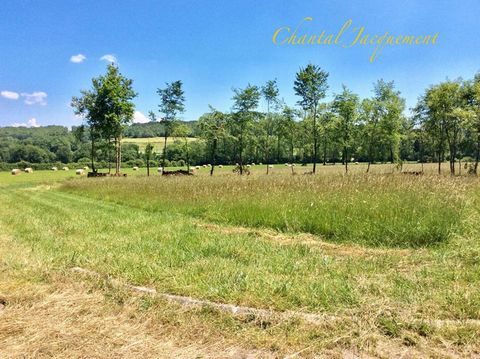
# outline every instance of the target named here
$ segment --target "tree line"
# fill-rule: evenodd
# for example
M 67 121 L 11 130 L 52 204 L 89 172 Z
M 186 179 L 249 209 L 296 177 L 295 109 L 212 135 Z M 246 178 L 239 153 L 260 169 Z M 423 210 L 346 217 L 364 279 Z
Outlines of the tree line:
M 120 174 L 122 163 L 128 166 L 149 164 L 162 166 L 212 164 L 211 171 L 219 164 L 237 164 L 239 173 L 243 173 L 247 163 L 263 163 L 268 174 L 270 164 L 287 162 L 313 163 L 313 172 L 318 171 L 317 164 L 343 163 L 346 173 L 350 162 L 368 162 L 367 173 L 372 163 L 385 162 L 396 163 L 400 166 L 405 161 L 438 162 L 438 171 L 442 172 L 442 163 L 448 161 L 450 174 L 456 174 L 456 163 L 462 161 L 470 163 L 469 171 L 476 174 L 480 155 L 480 73 L 468 80 L 447 80 L 426 89 L 411 112 L 411 116 L 406 115 L 405 101 L 393 82 L 380 80 L 373 84 L 372 96 L 362 99 L 345 85 L 327 101 L 329 73 L 317 65 L 309 64 L 296 72 L 293 88 L 298 100 L 295 105 L 288 105 L 281 97 L 276 80 L 271 80 L 261 86 L 248 84 L 245 88 L 233 88 L 231 109 L 225 112 L 212 107 L 196 121 L 186 122 L 178 120 L 185 108 L 185 96 L 182 81 L 174 81 L 157 90 L 159 101 L 157 110 L 149 113 L 151 122 L 146 124 L 132 124 L 136 93 L 133 88 L 133 81 L 123 76 L 115 65 L 109 65 L 106 74 L 93 79 L 91 89 L 82 91 L 80 96 L 71 98 L 76 115 L 83 117 L 84 124 L 69 131 L 64 127 L 56 126 L 34 129 L 0 128 L 0 162 L 11 163 L 26 161 L 33 163 L 72 162 L 88 162 L 93 170 L 106 167 Z M 150 145 L 142 153 L 136 144 L 122 144 L 122 137 L 140 137 L 163 136 L 163 147 L 156 153 Z M 173 143 L 167 141 L 172 136 L 178 139 Z M 189 141 L 188 137 L 197 137 L 197 141 Z

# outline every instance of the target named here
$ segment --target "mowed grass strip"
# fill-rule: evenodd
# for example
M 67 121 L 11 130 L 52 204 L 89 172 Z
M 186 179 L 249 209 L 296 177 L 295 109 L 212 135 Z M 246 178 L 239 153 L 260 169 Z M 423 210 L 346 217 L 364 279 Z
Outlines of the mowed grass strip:
M 328 260 L 309 255 L 311 251 L 305 246 L 280 247 L 271 242 L 250 236 L 214 234 L 198 228 L 187 218 L 174 214 L 152 214 L 138 209 L 87 199 L 72 195 L 50 191 L 19 191 L 13 196 L 6 196 L 2 192 L 2 200 L 6 205 L 2 210 L 2 222 L 15 234 L 15 238 L 31 246 L 32 250 L 41 252 L 46 261 L 51 261 L 60 266 L 80 266 L 97 270 L 103 273 L 122 278 L 132 283 L 154 285 L 160 291 L 177 294 L 189 295 L 219 301 L 262 307 L 273 307 L 283 309 L 305 307 L 318 310 L 344 308 L 356 304 L 356 296 L 348 280 L 348 271 L 331 272 L 324 269 Z M 331 307 L 335 302 L 339 307 Z
M 338 255 L 303 244 L 286 245 L 254 234 L 226 234 L 197 226 L 192 218 L 179 213 L 151 211 L 94 199 L 51 189 L 42 188 L 38 190 L 18 189 L 0 189 L 0 221 L 8 234 L 38 254 L 41 260 L 59 268 L 84 267 L 140 285 L 152 286 L 161 292 L 184 295 L 220 302 L 280 310 L 287 309 L 352 316 L 376 317 L 381 311 L 394 312 L 401 318 L 460 319 L 480 319 L 480 276 L 478 268 L 479 241 L 459 239 L 432 249 L 414 250 L 408 257 L 401 251 L 382 252 L 377 256 Z
M 371 176 L 358 175 L 352 176 L 261 176 L 241 177 L 233 175 L 214 177 L 199 176 L 184 178 L 143 177 L 70 181 L 61 188 L 65 191 L 110 201 L 148 210 L 185 214 L 209 221 L 251 227 L 263 227 L 288 232 L 303 232 L 321 236 L 327 240 L 338 243 L 351 243 L 376 247 L 424 247 L 447 241 L 454 231 L 458 231 L 468 194 L 467 188 L 474 181 L 463 178 L 458 179 L 434 176 L 377 175 Z

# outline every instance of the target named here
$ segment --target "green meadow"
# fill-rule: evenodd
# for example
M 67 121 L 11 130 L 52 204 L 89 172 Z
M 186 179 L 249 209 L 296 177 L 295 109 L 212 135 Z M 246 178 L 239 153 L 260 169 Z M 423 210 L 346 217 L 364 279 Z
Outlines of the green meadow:
M 153 145 L 154 152 L 160 153 L 163 149 L 164 143 L 164 137 L 152 137 L 150 138 L 124 138 L 122 143 L 129 144 L 135 144 L 139 146 L 139 150 L 143 153 L 147 144 L 149 143 Z M 168 137 L 167 140 L 167 145 L 171 144 L 177 141 L 181 141 L 183 143 L 186 139 L 175 137 Z M 188 142 L 196 141 L 198 138 L 191 137 L 187 137 Z
M 191 340 L 212 341 L 219 335 L 227 342 L 281 356 L 307 348 L 305 355 L 327 349 L 339 355 L 349 349 L 369 354 L 395 356 L 407 348 L 420 356 L 470 355 L 480 346 L 476 321 L 480 321 L 480 248 L 478 223 L 480 219 L 480 184 L 476 177 L 455 177 L 432 175 L 436 168 L 427 166 L 425 176 L 413 176 L 395 172 L 391 165 L 374 165 L 371 174 L 365 175 L 365 165 L 352 165 L 350 176 L 345 176 L 341 165 L 321 167 L 317 175 L 306 175 L 310 167 L 295 167 L 275 166 L 267 176 L 264 166 L 252 166 L 250 176 L 238 176 L 228 167 L 218 168 L 211 178 L 208 168 L 194 169 L 195 176 L 146 176 L 144 167 L 137 171 L 126 169 L 127 177 L 89 178 L 70 172 L 39 171 L 12 176 L 9 172 L 0 173 L 0 225 L 2 246 L 10 248 L 1 261 L 4 283 L 0 285 L 0 293 L 12 307 L 26 305 L 21 293 L 9 292 L 9 282 L 34 285 L 52 281 L 52 276 L 72 277 L 90 284 L 91 290 L 103 292 L 106 302 L 121 309 L 134 304 L 133 312 L 151 316 L 161 312 L 176 331 L 188 335 Z M 282 312 L 287 310 L 336 317 L 335 321 L 312 325 L 302 321 L 243 317 L 206 308 L 196 309 L 169 304 L 146 295 L 135 298 L 112 285 L 108 278 L 154 288 L 159 292 L 192 297 L 198 299 Z M 104 281 L 76 277 L 70 270 L 75 266 L 99 272 Z M 7 322 L 0 329 L 11 330 Z

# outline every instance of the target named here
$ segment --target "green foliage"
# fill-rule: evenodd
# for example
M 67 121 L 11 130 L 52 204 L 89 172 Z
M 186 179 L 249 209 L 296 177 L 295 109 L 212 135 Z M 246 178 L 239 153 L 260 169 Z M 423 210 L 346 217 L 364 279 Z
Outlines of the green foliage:
M 327 82 L 329 74 L 316 65 L 309 64 L 304 68 L 300 68 L 299 72 L 297 72 L 294 84 L 294 90 L 296 95 L 302 98 L 297 102 L 303 110 L 313 112 L 316 108 L 321 100 L 325 97 L 328 86 Z
M 134 105 L 132 101 L 137 95 L 132 88 L 133 81 L 124 77 L 119 71 L 118 67 L 113 64 L 109 64 L 107 68 L 107 74 L 92 79 L 92 90 L 81 90 L 81 97 L 73 97 L 71 105 L 74 109 L 75 114 L 83 117 L 89 127 L 90 132 L 92 169 L 95 171 L 94 163 L 96 151 L 95 142 L 102 138 L 109 142 L 114 138 L 116 156 L 115 157 L 116 167 L 115 171 L 119 175 L 121 163 L 121 140 L 125 127 L 132 121 L 134 112 Z
M 259 103 L 261 94 L 257 86 L 253 86 L 249 84 L 243 89 L 234 89 L 233 103 L 233 114 L 229 118 L 229 124 L 232 136 L 235 138 L 237 148 L 237 158 L 240 170 L 240 174 L 242 174 L 244 170 L 244 151 L 252 129 L 259 116 L 259 113 L 255 111 Z
M 309 64 L 304 68 L 300 68 L 299 72 L 297 72 L 295 81 L 294 82 L 294 90 L 296 95 L 302 98 L 297 102 L 306 113 L 308 110 L 312 117 L 313 149 L 313 173 L 316 173 L 316 165 L 318 158 L 318 144 L 319 140 L 317 122 L 317 113 L 320 102 L 326 95 L 328 84 L 327 82 L 329 74 L 316 65 Z
M 158 106 L 158 110 L 163 116 L 160 120 L 162 121 L 164 128 L 164 145 L 162 157 L 162 167 L 166 167 L 167 153 L 167 138 L 175 131 L 175 127 L 177 123 L 177 118 L 178 114 L 183 113 L 185 108 L 184 106 L 185 98 L 181 80 L 170 83 L 166 83 L 166 87 L 163 89 L 157 89 L 157 93 L 160 97 L 160 103 Z M 153 111 L 150 111 L 149 116 L 152 122 L 157 121 L 157 117 Z
M 115 66 L 109 66 L 107 74 L 92 80 L 92 89 L 71 100 L 76 114 L 85 118 L 85 124 L 70 130 L 60 126 L 50 126 L 38 128 L 0 128 L 0 162 L 13 163 L 23 160 L 31 163 L 76 162 L 87 157 L 107 164 L 113 160 L 113 153 L 123 149 L 124 162 L 143 158 L 146 141 L 151 141 L 164 161 L 182 161 L 192 165 L 241 163 L 242 171 L 247 163 L 316 163 L 321 155 L 324 165 L 341 161 L 347 165 L 352 158 L 357 162 L 388 162 L 400 164 L 410 161 L 430 162 L 438 161 L 439 170 L 443 161 L 450 160 L 450 172 L 454 174 L 460 158 L 468 158 L 471 163 L 466 166 L 469 173 L 476 174 L 480 157 L 480 74 L 467 81 L 448 81 L 430 87 L 420 99 L 411 118 L 405 117 L 405 101 L 392 82 L 380 80 L 373 85 L 373 96 L 361 101 L 346 88 L 329 103 L 321 103 L 328 91 L 328 73 L 316 65 L 310 64 L 297 72 L 294 84 L 295 94 L 299 96 L 300 109 L 288 106 L 281 101 L 276 80 L 271 80 L 261 87 L 250 85 L 243 89 L 234 89 L 233 104 L 231 112 L 222 112 L 212 107 L 196 121 L 180 121 L 177 116 L 183 112 L 185 99 L 181 81 L 167 83 L 165 89 L 158 89 L 160 118 L 151 112 L 152 122 L 144 124 L 128 124 L 133 111 L 131 81 L 123 77 Z M 126 136 L 134 138 L 138 148 L 119 145 L 118 130 Z M 261 98 L 266 104 L 266 113 L 258 111 Z M 124 99 L 116 102 L 107 100 L 110 96 Z M 168 137 L 176 134 L 179 138 L 169 141 Z M 162 140 L 152 136 L 165 136 Z
M 350 162 L 349 156 L 352 152 L 350 150 L 354 144 L 353 140 L 354 136 L 354 132 L 356 127 L 358 115 L 359 100 L 358 96 L 352 92 L 344 85 L 343 87 L 343 91 L 335 96 L 332 106 L 333 109 L 338 116 L 337 119 L 337 129 L 339 136 L 341 145 L 343 148 L 343 157 L 346 171 L 348 171 L 348 162 Z

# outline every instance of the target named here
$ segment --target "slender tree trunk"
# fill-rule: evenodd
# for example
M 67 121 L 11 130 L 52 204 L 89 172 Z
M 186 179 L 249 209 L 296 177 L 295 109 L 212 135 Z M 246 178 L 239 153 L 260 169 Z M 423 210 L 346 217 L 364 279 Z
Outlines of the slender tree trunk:
M 295 159 L 294 158 L 294 145 L 293 140 L 292 138 L 290 145 L 290 155 L 291 163 L 293 164 Z
M 478 169 L 478 165 L 480 158 L 480 136 L 479 134 L 477 141 L 477 145 L 475 159 L 474 170 L 474 174 L 476 175 L 478 174 L 477 169 Z
M 455 175 L 455 169 L 456 149 L 456 139 L 457 137 L 456 130 L 454 127 L 452 135 L 451 133 L 450 135 L 448 131 L 447 133 L 447 137 L 450 155 L 449 162 L 450 171 L 450 175 L 453 176 Z
M 266 172 L 267 176 L 269 173 L 269 135 L 267 131 L 266 145 L 265 152 L 265 156 Z
M 242 159 L 243 151 L 243 125 L 241 131 L 242 131 L 240 136 L 239 151 L 239 159 L 240 171 L 240 175 L 243 175 L 243 157 Z
M 269 172 L 269 162 L 268 164 L 269 156 L 269 122 L 268 124 L 269 118 L 269 107 L 270 103 L 267 99 L 267 134 L 266 138 L 265 155 L 266 173 L 268 176 Z
M 280 163 L 280 147 L 281 137 L 279 133 L 277 136 L 277 163 Z
M 269 137 L 268 128 L 267 131 L 266 143 L 265 150 L 265 155 L 266 173 L 268 176 L 269 172 Z
M 151 175 L 150 174 L 150 161 L 148 157 L 146 162 L 147 166 L 147 176 Z
M 115 137 L 114 141 L 114 145 L 115 161 L 115 174 L 118 174 L 118 139 Z
M 450 159 L 449 163 L 450 167 L 450 175 L 453 176 L 455 175 L 455 151 L 454 146 L 450 146 Z
M 96 172 L 94 163 L 95 151 L 95 143 L 94 136 L 92 131 L 90 131 L 91 139 L 91 162 L 92 170 L 94 173 Z
M 185 137 L 186 156 L 187 166 L 187 171 L 190 172 L 189 155 L 188 139 L 189 138 Z
M 167 141 L 168 135 L 167 130 L 167 126 L 165 123 L 164 134 L 164 144 L 162 160 L 162 176 L 165 172 L 166 156 Z
M 313 122 L 314 130 L 313 128 L 314 138 L 314 150 L 313 169 L 313 174 L 317 173 L 316 172 L 317 155 L 317 143 L 318 137 L 317 133 L 316 118 L 317 104 L 315 104 L 313 114 Z
M 115 147 L 116 155 L 116 165 L 115 174 L 118 175 L 119 175 L 120 170 L 119 167 L 119 141 L 117 137 L 116 139 L 116 149 Z
M 325 134 L 324 132 L 323 150 L 323 164 L 325 167 L 327 160 L 327 140 L 326 129 L 324 129 Z
M 121 136 L 119 136 L 115 138 L 116 156 L 116 168 L 115 175 L 120 175 L 121 167 Z
M 119 136 L 118 141 L 118 175 L 120 175 L 121 171 L 121 161 L 122 157 L 121 144 L 121 136 Z
M 424 172 L 424 149 L 422 140 L 420 140 L 420 155 L 421 169 L 422 175 Z
M 345 165 L 345 172 L 347 175 L 348 171 L 348 162 L 347 155 L 348 155 L 347 151 L 347 147 L 345 145 L 344 149 L 344 153 L 345 153 L 344 157 Z
M 212 164 L 210 172 L 210 175 L 213 176 L 215 164 L 216 164 L 216 154 L 217 144 L 217 140 L 218 139 L 214 138 L 212 146 Z
M 111 138 L 109 138 L 107 144 L 107 149 L 108 167 L 108 173 L 111 174 Z
M 438 173 L 440 176 L 441 172 L 441 168 L 442 158 L 441 150 L 439 150 L 438 153 Z
M 373 161 L 373 141 L 370 141 L 369 146 L 369 159 L 367 168 L 366 173 L 369 173 L 370 167 Z

